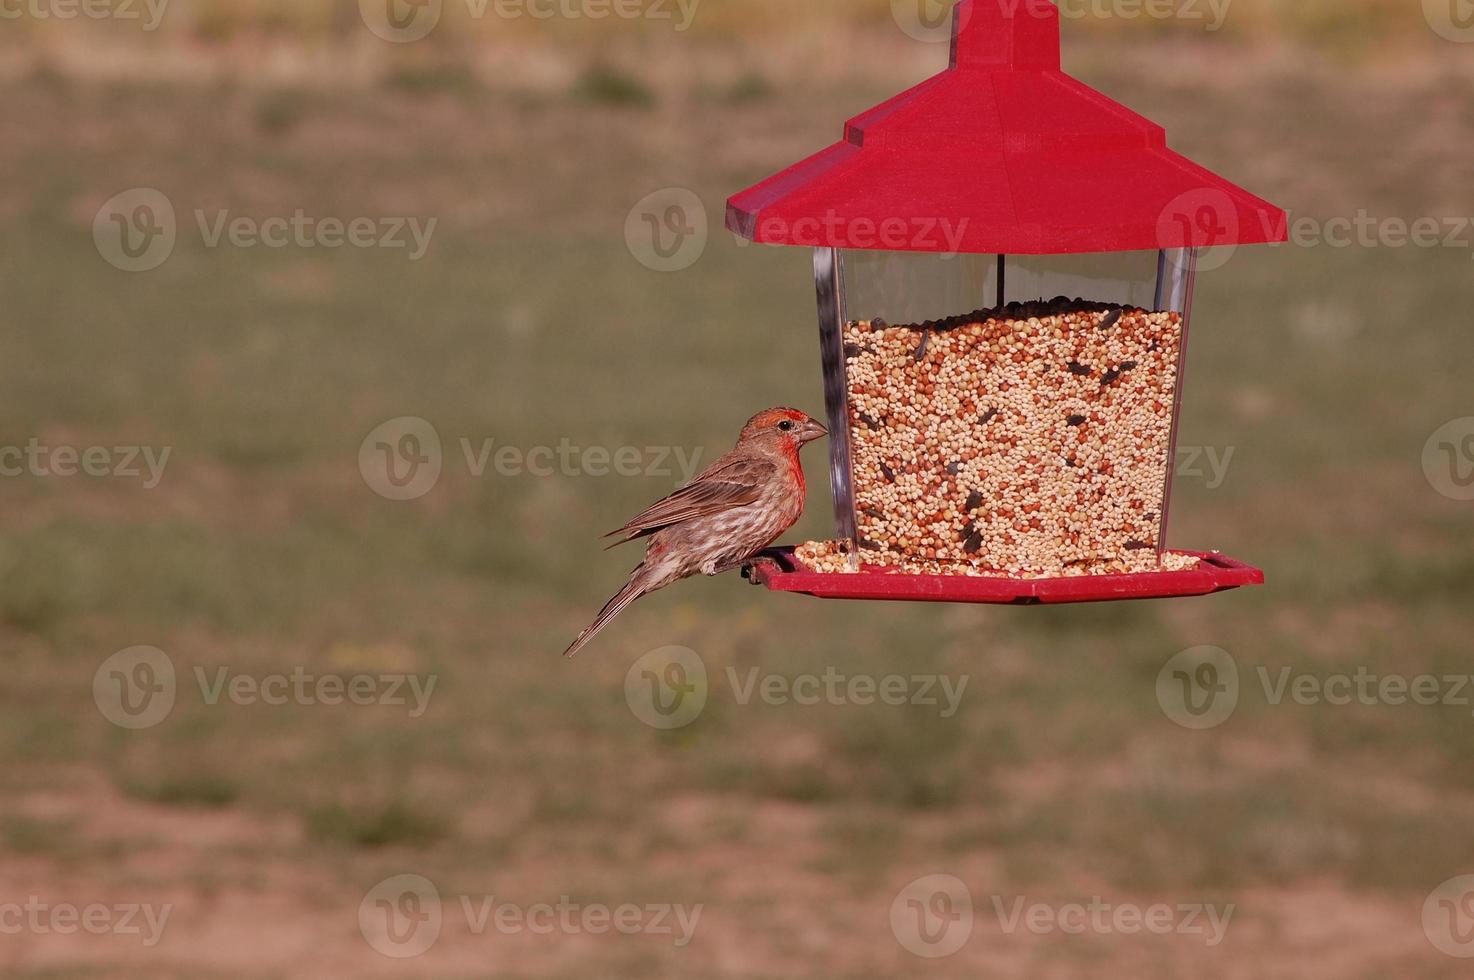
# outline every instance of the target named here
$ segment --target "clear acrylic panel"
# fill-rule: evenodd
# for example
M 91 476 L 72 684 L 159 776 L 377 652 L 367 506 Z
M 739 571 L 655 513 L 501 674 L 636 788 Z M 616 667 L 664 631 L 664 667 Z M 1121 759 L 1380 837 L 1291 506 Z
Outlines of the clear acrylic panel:
M 1153 251 L 1055 256 L 1007 256 L 1006 301 L 1048 300 L 1056 296 L 1077 297 L 1092 301 L 1155 310 L 1159 260 L 1159 252 Z
M 997 303 L 996 281 L 997 257 L 992 255 L 960 254 L 941 255 L 929 253 L 848 250 L 842 253 L 847 307 L 867 320 L 879 317 L 893 323 L 916 323 L 948 317 Z

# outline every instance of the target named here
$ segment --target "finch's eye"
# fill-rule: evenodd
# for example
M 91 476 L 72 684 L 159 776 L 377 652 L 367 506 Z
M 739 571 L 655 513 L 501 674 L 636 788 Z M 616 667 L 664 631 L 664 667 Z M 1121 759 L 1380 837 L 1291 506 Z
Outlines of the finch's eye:
M 784 421 L 779 424 L 778 428 L 785 432 L 792 431 L 796 425 L 791 421 Z

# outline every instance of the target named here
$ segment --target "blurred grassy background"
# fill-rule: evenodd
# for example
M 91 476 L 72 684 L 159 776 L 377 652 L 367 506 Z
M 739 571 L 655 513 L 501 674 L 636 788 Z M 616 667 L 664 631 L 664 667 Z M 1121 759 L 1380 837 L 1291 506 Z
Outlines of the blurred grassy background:
M 0 145 L 0 278 L 5 284 L 0 444 L 171 445 L 174 458 L 156 491 L 117 479 L 3 478 L 0 532 L 0 900 L 173 902 L 177 911 L 159 947 L 54 936 L 5 936 L 0 952 L 7 976 L 865 977 L 974 976 L 1455 977 L 1461 964 L 1432 950 L 1419 926 L 1423 897 L 1442 880 L 1474 869 L 1468 708 L 1272 707 L 1250 695 L 1224 728 L 1192 734 L 1166 720 L 1153 695 L 1158 670 L 1178 650 L 1209 643 L 1271 670 L 1467 673 L 1473 571 L 1467 509 L 1432 492 L 1419 459 L 1433 429 L 1470 411 L 1466 249 L 1249 248 L 1199 282 L 1183 443 L 1236 450 L 1225 485 L 1179 480 L 1170 540 L 1262 563 L 1271 585 L 1198 601 L 1051 609 L 835 604 L 762 594 L 733 579 L 691 582 L 636 607 L 574 665 L 556 657 L 635 559 L 598 552 L 597 534 L 672 487 L 671 478 L 470 478 L 455 442 L 699 447 L 714 458 L 750 412 L 775 402 L 822 408 L 807 255 L 741 246 L 716 231 L 699 263 L 676 275 L 647 272 L 624 247 L 625 214 L 657 187 L 691 187 L 718 224 L 725 196 L 836 138 L 842 121 L 939 67 L 944 53 L 896 31 L 882 2 L 745 0 L 702 8 L 690 37 L 638 24 L 474 24 L 398 49 L 369 37 L 351 4 L 177 0 L 158 35 L 86 24 L 12 22 L 0 36 L 7 138 Z M 1474 48 L 1438 41 L 1412 3 L 1237 0 L 1223 34 L 1117 23 L 1067 25 L 1066 68 L 1168 127 L 1174 146 L 1302 216 L 1467 214 Z M 446 895 L 706 904 L 696 942 L 682 950 L 651 937 L 447 937 L 419 961 L 381 959 L 357 935 L 358 900 L 380 879 L 406 870 L 432 877 Z M 434 673 L 439 686 L 423 718 L 390 708 L 215 706 L 184 696 L 165 725 L 135 733 L 111 726 L 93 706 L 92 673 L 112 651 L 144 642 L 167 650 L 180 670 Z M 1238 903 L 1227 944 L 999 933 L 985 907 L 988 896 Z M 205 249 L 192 226 L 194 208 L 252 215 L 415 215 L 440 221 L 424 261 L 382 250 Z M 796 676 L 835 666 L 851 674 L 940 673 L 971 678 L 962 709 L 740 706 L 726 688 L 726 667 Z M 966 951 L 934 964 L 906 955 L 887 929 L 891 898 L 907 881 L 938 870 L 964 879 L 985 911 Z M 624 673 L 647 650 L 675 642 L 699 650 L 715 679 L 711 704 L 693 727 L 662 735 L 637 722 L 623 698 Z M 185 226 L 175 253 L 157 272 L 128 276 L 99 259 L 89 228 L 102 201 L 133 185 L 162 189 Z M 366 432 L 403 414 L 432 419 L 449 453 L 445 477 L 423 501 L 393 504 L 367 490 L 356 462 Z M 828 500 L 820 454 L 811 450 L 812 507 L 794 537 L 825 535 Z
M 1277 38 L 1316 46 L 1357 36 L 1377 45 L 1398 37 L 1406 38 L 1421 34 L 1419 5 L 1401 0 L 1228 0 L 1230 13 L 1223 25 L 1228 34 L 1257 39 Z M 274 35 L 314 42 L 355 37 L 361 30 L 356 0 L 170 0 L 163 31 L 219 42 L 242 36 Z M 793 32 L 892 26 L 888 2 L 856 3 L 851 0 L 813 0 L 799 5 L 778 0 L 747 0 L 725 3 L 702 1 L 690 29 L 701 35 L 741 38 L 789 35 Z M 446 3 L 442 26 L 452 32 L 481 36 L 514 34 L 537 38 L 577 36 L 596 38 L 609 23 L 560 17 L 537 20 L 529 16 L 511 19 L 475 16 L 473 7 L 464 3 Z M 1122 16 L 1100 16 L 1100 0 L 1068 0 L 1065 10 L 1084 14 L 1079 20 L 1097 30 L 1139 32 L 1143 29 L 1182 29 L 1183 25 L 1145 14 L 1145 3 L 1127 3 Z M 32 30 L 68 30 L 76 25 L 30 21 Z M 1202 9 L 1202 0 L 1176 0 L 1179 9 Z

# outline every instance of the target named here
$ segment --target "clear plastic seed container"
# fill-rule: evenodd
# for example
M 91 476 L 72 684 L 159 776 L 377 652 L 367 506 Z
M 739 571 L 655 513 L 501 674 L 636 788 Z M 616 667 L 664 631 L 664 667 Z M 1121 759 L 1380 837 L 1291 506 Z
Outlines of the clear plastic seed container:
M 831 553 L 799 554 L 807 564 L 829 571 L 879 565 L 925 575 L 963 574 L 1031 578 L 1182 570 L 1198 559 L 1166 553 L 1166 534 L 1195 260 L 1193 249 L 1039 257 L 819 249 L 815 253 L 837 539 Z

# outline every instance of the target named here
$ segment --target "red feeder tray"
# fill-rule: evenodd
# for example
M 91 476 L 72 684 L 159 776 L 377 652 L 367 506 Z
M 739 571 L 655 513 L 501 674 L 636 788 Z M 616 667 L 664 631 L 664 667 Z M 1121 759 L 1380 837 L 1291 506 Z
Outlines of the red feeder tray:
M 772 591 L 797 593 L 819 598 L 838 599 L 1029 605 L 1077 603 L 1199 596 L 1264 583 L 1264 571 L 1217 553 L 1182 552 L 1202 559 L 1198 568 L 1192 570 L 1032 579 L 993 577 L 911 575 L 867 564 L 861 572 L 850 574 L 813 572 L 797 560 L 791 547 L 764 553 L 770 561 L 756 563 L 751 572 L 752 580 Z

